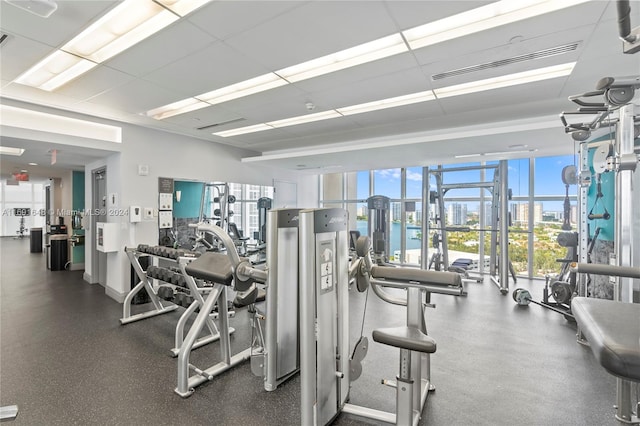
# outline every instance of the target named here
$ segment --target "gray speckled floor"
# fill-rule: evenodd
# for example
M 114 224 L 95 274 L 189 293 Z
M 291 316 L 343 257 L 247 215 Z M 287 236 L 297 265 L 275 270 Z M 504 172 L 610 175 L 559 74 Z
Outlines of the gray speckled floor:
M 271 393 L 263 391 L 260 378 L 252 376 L 248 362 L 199 387 L 191 398 L 183 399 L 173 392 L 176 382 L 176 360 L 167 355 L 173 341 L 174 326 L 182 310 L 121 327 L 122 306 L 105 295 L 102 286 L 84 283 L 81 272 L 47 271 L 43 254 L 29 254 L 29 240 L 0 239 L 0 405 L 18 404 L 20 411 L 14 425 L 104 425 L 180 425 L 184 424 L 299 425 L 299 381 L 297 376 Z M 575 326 L 558 314 L 534 305 L 519 309 L 510 296 L 502 296 L 487 277 L 484 284 L 469 284 L 468 298 L 433 295 L 437 308 L 427 311 L 430 334 L 438 341 L 438 351 L 432 358 L 432 379 L 438 390 L 429 397 L 421 424 L 440 425 L 618 425 L 614 418 L 615 380 L 601 369 L 588 349 L 575 343 Z M 381 378 L 395 378 L 398 350 L 373 343 L 365 360 L 363 377 L 352 385 L 351 402 L 383 410 L 394 410 L 394 390 L 379 384 Z M 404 317 L 402 308 L 386 304 L 371 294 L 364 329 L 369 336 L 374 327 L 400 325 Z M 232 339 L 234 352 L 247 347 L 251 338 L 247 313 L 240 310 L 231 323 L 237 330 Z M 218 346 L 214 344 L 194 351 L 191 362 L 205 367 L 217 362 Z M 352 295 L 353 342 L 359 332 L 364 295 Z M 335 425 L 376 424 L 343 414 L 336 420 Z M 542 284 L 534 282 L 532 291 L 539 300 Z

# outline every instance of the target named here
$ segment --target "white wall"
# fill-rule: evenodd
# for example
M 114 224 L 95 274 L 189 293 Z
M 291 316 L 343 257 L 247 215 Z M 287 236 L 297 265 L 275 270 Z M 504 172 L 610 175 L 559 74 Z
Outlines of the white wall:
M 158 198 L 158 177 L 169 177 L 182 180 L 222 181 L 273 186 L 274 180 L 296 182 L 299 207 L 316 207 L 318 203 L 318 177 L 314 175 L 303 175 L 299 172 L 276 169 L 249 163 L 242 163 L 240 159 L 257 153 L 211 142 L 150 129 L 142 127 L 24 103 L 17 101 L 6 101 L 12 106 L 122 127 L 122 143 L 118 143 L 7 126 L 0 124 L 0 129 L 3 135 L 26 141 L 31 145 L 53 143 L 101 150 L 107 156 L 85 166 L 85 209 L 90 211 L 92 202 L 92 171 L 103 166 L 107 167 L 106 194 L 116 194 L 116 205 L 107 204 L 107 208 L 114 211 L 127 209 L 132 205 L 157 208 Z M 107 254 L 107 284 L 106 293 L 117 300 L 123 300 L 130 287 L 129 262 L 123 250 L 125 246 L 133 246 L 141 243 L 156 244 L 158 240 L 157 219 L 130 225 L 128 216 L 111 214 L 106 221 L 119 224 L 120 251 Z M 85 218 L 85 279 L 90 282 L 98 281 L 92 274 L 92 263 L 91 248 L 94 244 L 94 233 L 89 218 Z M 149 175 L 138 176 L 138 165 L 149 165 Z M 63 191 L 63 201 L 71 210 L 71 195 L 65 196 Z M 63 182 L 63 188 L 71 189 L 71 181 L 68 185 Z
M 274 178 L 297 183 L 299 205 L 305 207 L 317 207 L 318 191 L 318 178 L 314 175 L 303 175 L 293 172 L 242 163 L 240 159 L 249 152 L 197 139 L 167 133 L 131 125 L 123 124 L 123 140 L 120 153 L 87 165 L 85 169 L 85 191 L 86 209 L 90 209 L 92 200 L 92 171 L 103 166 L 107 166 L 107 194 L 116 194 L 116 205 L 106 205 L 114 211 L 127 210 L 133 205 L 158 209 L 158 177 L 168 177 L 181 180 L 220 181 L 266 185 L 273 185 Z M 119 238 L 122 250 L 107 255 L 107 294 L 120 302 L 130 289 L 130 264 L 123 249 L 141 244 L 158 244 L 157 219 L 130 224 L 128 216 L 111 214 L 106 221 L 119 223 Z M 91 248 L 94 243 L 94 230 L 87 228 L 85 262 L 85 280 L 96 282 L 92 274 Z M 138 165 L 148 165 L 149 173 L 145 176 L 138 175 Z

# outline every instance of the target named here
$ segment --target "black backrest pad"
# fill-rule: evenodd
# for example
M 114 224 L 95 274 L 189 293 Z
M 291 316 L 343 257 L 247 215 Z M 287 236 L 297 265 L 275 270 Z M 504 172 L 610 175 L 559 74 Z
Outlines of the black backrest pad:
M 226 254 L 211 252 L 205 252 L 197 259 L 188 264 L 185 268 L 186 272 L 193 277 L 229 286 L 233 280 L 233 274 L 231 262 Z
M 411 281 L 431 285 L 456 286 L 461 286 L 462 282 L 459 274 L 452 272 L 446 272 L 425 270 L 416 268 L 402 267 L 398 268 L 394 267 L 378 266 L 373 266 L 371 272 L 372 278 L 377 278 L 401 281 Z

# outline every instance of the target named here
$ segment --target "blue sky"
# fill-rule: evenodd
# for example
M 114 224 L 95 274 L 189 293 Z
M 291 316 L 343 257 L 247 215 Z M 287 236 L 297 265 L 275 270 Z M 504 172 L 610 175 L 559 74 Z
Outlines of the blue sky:
M 535 195 L 565 195 L 565 188 L 561 176 L 562 168 L 568 165 L 577 165 L 577 159 L 572 155 L 565 156 L 536 158 L 535 163 Z M 529 159 L 524 159 L 508 161 L 509 175 L 509 186 L 512 190 L 514 196 L 527 196 L 529 189 Z M 400 198 L 400 169 L 375 170 L 374 176 L 375 194 L 396 198 Z M 422 172 L 422 167 L 409 167 L 407 171 L 407 198 L 421 198 Z M 454 183 L 480 182 L 480 170 L 444 173 L 444 183 Z M 369 196 L 368 183 L 369 171 L 358 172 L 357 181 L 357 199 L 365 199 Z M 478 196 L 480 191 L 476 189 L 458 189 L 449 191 L 448 196 L 453 197 Z M 548 201 L 543 203 L 544 210 L 562 211 L 562 202 L 552 202 Z M 485 180 L 491 180 L 493 176 L 493 170 L 487 170 Z M 450 167 L 477 165 L 477 163 L 451 165 Z M 576 195 L 576 186 L 571 186 L 569 194 Z M 432 189 L 435 189 L 435 182 L 432 180 Z

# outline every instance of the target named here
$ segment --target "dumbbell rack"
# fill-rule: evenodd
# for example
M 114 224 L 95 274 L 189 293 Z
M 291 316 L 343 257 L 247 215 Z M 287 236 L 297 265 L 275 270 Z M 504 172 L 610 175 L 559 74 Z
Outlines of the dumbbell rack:
M 149 246 L 140 244 L 137 248 L 125 248 L 125 252 L 140 281 L 127 295 L 123 304 L 123 316 L 120 320 L 122 325 L 174 311 L 180 306 L 187 308 L 176 324 L 175 347 L 170 350 L 173 357 L 177 356 L 184 339 L 184 331 L 188 318 L 204 305 L 204 295 L 212 290 L 212 286 L 201 280 L 195 280 L 179 270 L 184 270 L 179 265 L 186 265 L 195 259 L 199 253 L 158 246 Z M 131 315 L 131 304 L 136 294 L 145 288 L 155 309 Z M 211 313 L 206 323 L 211 333 L 198 339 L 192 347 L 195 349 L 220 339 L 219 331 L 213 320 L 217 317 L 217 313 Z M 142 257 L 150 257 L 154 258 L 145 271 L 138 260 Z M 170 305 L 163 305 L 162 294 L 168 291 L 177 296 L 165 299 Z M 161 261 L 175 265 L 175 271 L 170 267 L 162 267 L 154 266 Z M 230 311 L 228 316 L 234 316 L 235 312 Z M 229 334 L 234 332 L 234 328 L 229 328 Z M 189 291 L 188 296 L 183 290 Z

